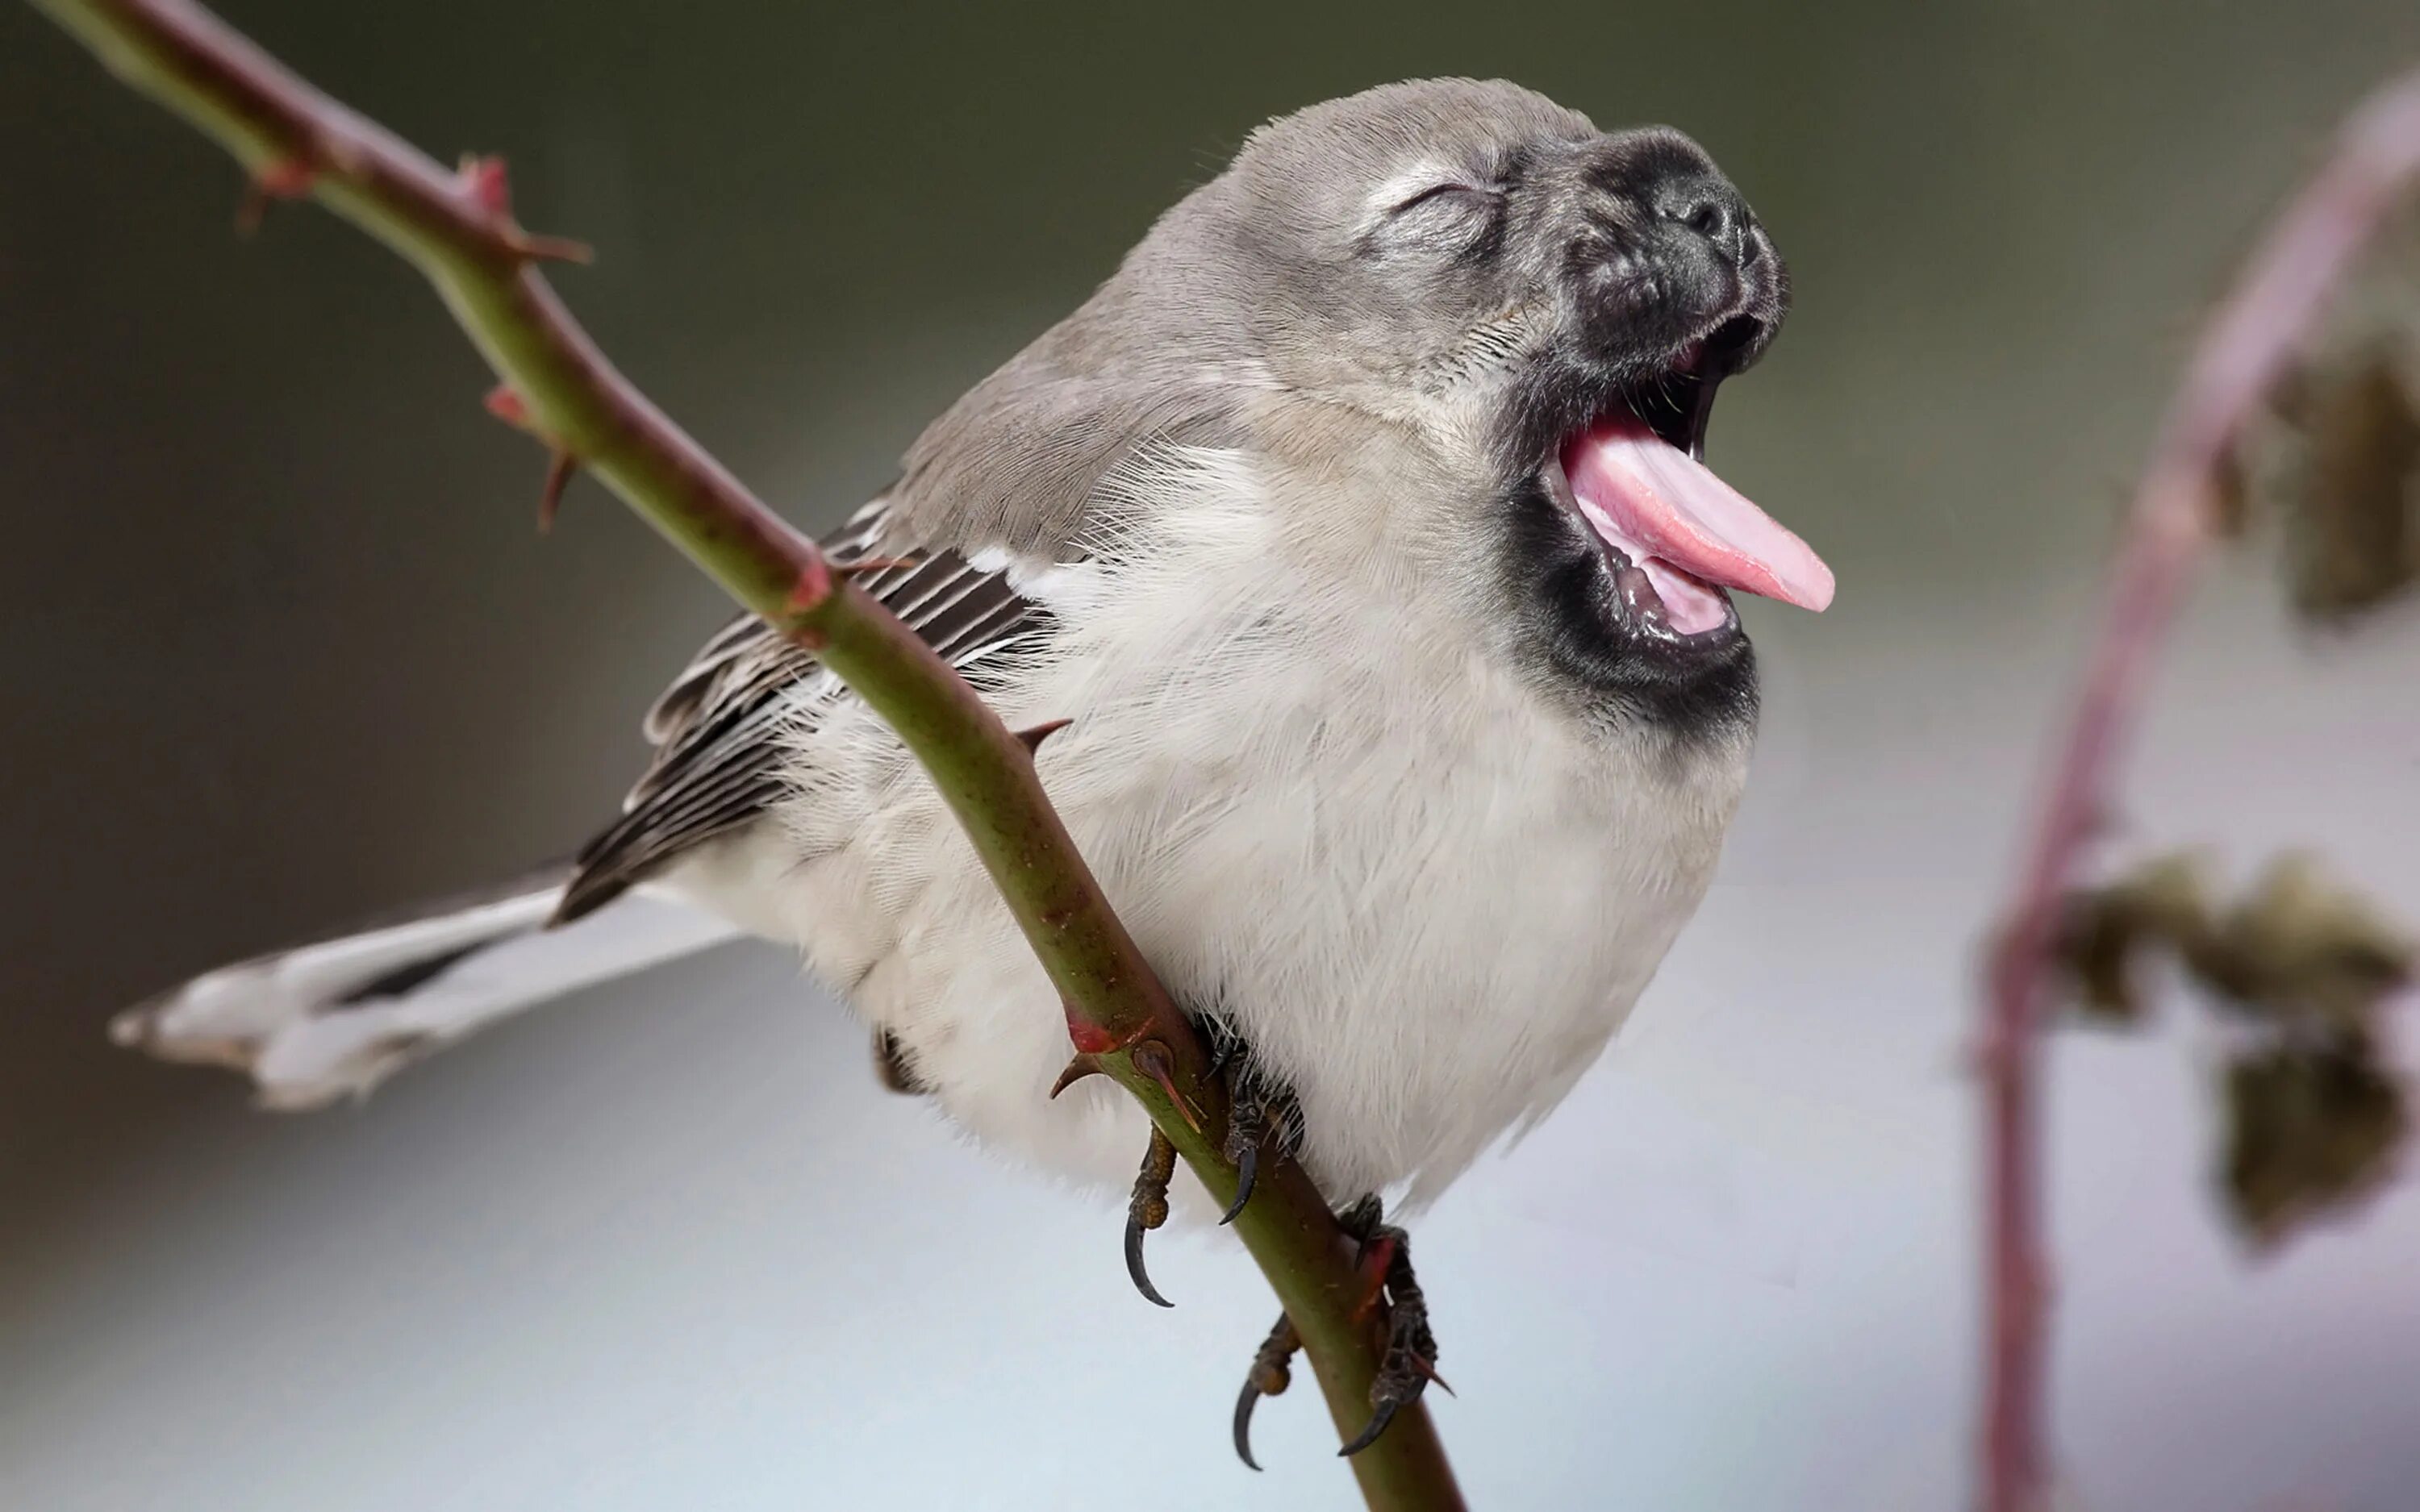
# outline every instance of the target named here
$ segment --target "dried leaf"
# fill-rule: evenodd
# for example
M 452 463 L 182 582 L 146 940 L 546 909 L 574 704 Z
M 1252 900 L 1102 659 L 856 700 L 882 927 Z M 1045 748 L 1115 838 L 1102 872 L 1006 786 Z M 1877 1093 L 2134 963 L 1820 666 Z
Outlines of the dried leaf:
M 2390 1170 L 2408 1121 L 2400 1088 L 2378 1064 L 2366 1036 L 2350 1036 L 2324 1045 L 2285 1044 L 2238 1059 L 2227 1068 L 2225 1089 L 2228 1126 L 2222 1187 L 2231 1213 L 2250 1240 L 2263 1246 L 2276 1243 L 2302 1222 L 2354 1205 L 2376 1189 Z
M 2394 597 L 2420 578 L 2420 525 L 2413 520 L 2415 475 L 2420 475 L 2420 415 L 2388 352 L 2378 347 L 2336 373 L 2306 376 L 2294 406 L 2306 451 L 2286 495 L 2288 570 L 2293 602 L 2306 615 L 2325 622 L 2348 618 Z
M 2089 1017 L 2129 1026 L 2140 1021 L 2147 1002 L 2138 981 L 2144 949 L 2158 947 L 2182 951 L 2197 944 L 2207 929 L 2207 887 L 2199 860 L 2181 855 L 2154 859 L 2105 887 L 2076 891 L 2069 896 L 2056 952 L 2060 965 L 2074 980 L 2080 1010 Z
M 2371 1191 L 2388 1169 L 2407 1122 L 2400 1088 L 2377 1061 L 2371 1021 L 2383 999 L 2414 973 L 2413 942 L 2359 896 L 2333 881 L 2310 856 L 2291 853 L 2273 861 L 2251 888 L 2223 911 L 2212 911 L 2204 864 L 2189 854 L 2157 857 L 2102 887 L 2071 894 L 2057 953 L 2087 1015 L 2130 1026 L 2144 1016 L 2146 997 L 2139 980 L 2147 952 L 2170 951 L 2214 1000 L 2259 1026 L 2261 1044 L 2229 1064 L 2225 1086 L 2226 1137 L 2222 1187 L 2236 1223 L 2258 1244 L 2273 1243 L 2309 1216 L 2341 1208 Z
M 2381 1000 L 2411 980 L 2414 966 L 2412 940 L 2359 895 L 2331 880 L 2312 856 L 2291 853 L 2273 861 L 2252 889 L 2208 930 L 2179 942 L 2187 969 L 2222 1002 L 2241 1011 L 2290 1023 L 2315 1024 L 2347 1032 L 2364 1032 Z

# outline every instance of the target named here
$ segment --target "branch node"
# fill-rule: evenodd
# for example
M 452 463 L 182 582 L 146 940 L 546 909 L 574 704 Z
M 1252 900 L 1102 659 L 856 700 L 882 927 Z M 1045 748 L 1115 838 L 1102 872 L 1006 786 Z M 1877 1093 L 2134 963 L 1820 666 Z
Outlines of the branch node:
M 1121 1049 L 1121 1042 L 1109 1030 L 1094 1022 L 1071 999 L 1063 1002 L 1069 1038 L 1079 1055 L 1098 1057 Z
M 340 129 L 329 123 L 315 123 L 315 149 L 325 161 L 327 167 L 338 176 L 352 178 L 363 177 L 370 172 L 377 154 L 347 137 Z
M 501 156 L 464 153 L 459 160 L 458 176 L 465 192 L 484 209 L 490 214 L 501 217 L 510 214 L 509 180 L 505 162 Z
M 312 162 L 299 156 L 289 156 L 267 162 L 252 173 L 237 210 L 235 224 L 239 235 L 249 237 L 258 232 L 272 200 L 290 200 L 307 196 L 317 175 Z
M 799 566 L 784 606 L 785 615 L 794 619 L 810 615 L 824 607 L 830 597 L 832 589 L 831 576 L 820 554 L 810 554 Z M 787 628 L 812 645 L 821 645 L 821 635 L 802 625 L 793 625 Z
M 1189 1128 L 1198 1135 L 1202 1132 L 1197 1112 L 1174 1082 L 1172 1057 L 1168 1045 L 1156 1039 L 1145 1039 L 1135 1045 L 1130 1057 L 1134 1066 L 1160 1087 Z
M 507 383 L 499 383 L 489 390 L 483 398 L 483 406 L 490 415 L 516 428 L 535 433 L 526 403 L 520 394 Z

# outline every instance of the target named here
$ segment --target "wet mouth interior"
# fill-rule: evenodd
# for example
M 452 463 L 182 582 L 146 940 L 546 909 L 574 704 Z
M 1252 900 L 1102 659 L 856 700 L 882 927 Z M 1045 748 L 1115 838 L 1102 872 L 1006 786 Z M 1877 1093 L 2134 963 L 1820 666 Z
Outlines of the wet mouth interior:
M 1703 374 L 1728 370 L 1730 356 L 1754 341 L 1760 324 L 1749 316 L 1736 316 L 1687 349 L 1668 371 L 1634 385 L 1621 405 L 1668 444 L 1702 462 L 1713 404 L 1720 379 L 1708 380 Z
M 1667 371 L 1630 386 L 1619 402 L 1562 445 L 1554 481 L 1569 487 L 1568 503 L 1599 539 L 1630 622 L 1640 628 L 1678 640 L 1726 632 L 1737 623 L 1724 589 L 1739 589 L 1819 610 L 1831 600 L 1831 572 L 1805 544 L 1705 468 L 1701 462 L 1714 393 L 1725 375 L 1737 368 L 1736 353 L 1761 334 L 1754 319 L 1739 316 L 1686 349 Z

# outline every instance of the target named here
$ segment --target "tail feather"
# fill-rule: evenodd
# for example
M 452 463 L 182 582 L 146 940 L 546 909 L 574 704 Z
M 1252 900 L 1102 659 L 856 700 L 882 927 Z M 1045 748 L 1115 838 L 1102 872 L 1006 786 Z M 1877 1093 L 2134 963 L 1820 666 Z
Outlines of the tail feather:
M 115 1041 L 170 1060 L 220 1065 L 250 1073 L 264 1106 L 302 1110 L 365 1092 L 395 1071 L 488 1025 L 577 989 L 720 945 L 740 933 L 725 920 L 645 891 L 632 892 L 570 923 L 548 928 L 564 890 L 560 875 L 541 886 L 523 882 L 482 899 L 455 902 L 403 921 L 221 967 L 117 1016 L 110 1027 Z

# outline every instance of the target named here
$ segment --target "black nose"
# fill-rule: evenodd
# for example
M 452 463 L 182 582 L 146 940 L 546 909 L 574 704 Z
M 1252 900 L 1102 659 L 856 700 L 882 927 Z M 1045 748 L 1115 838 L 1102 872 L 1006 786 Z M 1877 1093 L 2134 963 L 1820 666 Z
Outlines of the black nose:
M 1683 225 L 1698 234 L 1743 271 L 1755 264 L 1760 254 L 1752 215 L 1741 194 L 1721 177 L 1697 173 L 1683 173 L 1664 177 L 1650 192 L 1650 206 L 1658 217 Z
M 1676 352 L 1698 351 L 1701 362 L 1727 374 L 1743 369 L 1758 357 L 1780 324 L 1788 303 L 1788 278 L 1782 260 L 1745 198 L 1700 147 L 1674 130 L 1650 126 L 1614 134 L 1582 147 L 1565 259 L 1590 344 L 1607 362 L 1668 361 Z

